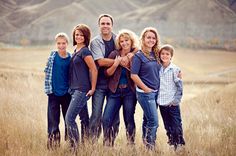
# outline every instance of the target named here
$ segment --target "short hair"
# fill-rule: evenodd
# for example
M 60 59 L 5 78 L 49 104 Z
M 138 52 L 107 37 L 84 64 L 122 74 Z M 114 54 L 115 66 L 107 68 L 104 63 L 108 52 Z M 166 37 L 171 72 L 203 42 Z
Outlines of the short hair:
M 74 27 L 73 31 L 72 35 L 73 33 L 73 46 L 75 46 L 77 44 L 75 40 L 75 34 L 76 30 L 79 30 L 84 36 L 84 40 L 85 40 L 84 42 L 86 47 L 88 47 L 90 42 L 91 36 L 91 31 L 89 27 L 87 25 L 83 24 L 78 24 L 78 25 Z
M 133 32 L 130 30 L 126 29 L 122 29 L 122 31 L 121 29 L 116 37 L 116 40 L 115 45 L 116 43 L 116 48 L 117 50 L 121 50 L 122 49 L 120 44 L 119 44 L 121 36 L 122 37 L 127 38 L 131 40 L 131 49 L 133 49 L 138 48 L 138 44 L 137 35 Z
M 64 38 L 68 44 L 69 42 L 69 38 L 67 34 L 63 32 L 61 32 L 55 35 L 55 41 L 59 38 Z
M 101 14 L 98 19 L 98 24 L 100 24 L 100 22 L 101 18 L 106 17 L 110 18 L 113 26 L 113 17 L 111 15 L 107 14 Z
M 172 57 L 173 57 L 174 51 L 175 51 L 173 46 L 169 44 L 164 44 L 166 45 L 162 45 L 160 49 L 159 54 L 159 56 L 162 50 L 166 50 L 166 51 L 170 52 L 171 56 Z
M 146 51 L 145 47 L 143 42 L 146 34 L 147 32 L 151 32 L 155 34 L 156 39 L 156 43 L 155 44 L 152 48 L 152 52 L 153 50 L 157 59 L 159 58 L 159 54 L 158 51 L 159 53 L 160 41 L 160 37 L 157 30 L 155 28 L 151 27 L 146 27 L 142 32 L 140 37 L 141 47 L 142 51 L 144 52 L 145 56 L 149 58 L 149 54 L 147 53 L 150 53 Z

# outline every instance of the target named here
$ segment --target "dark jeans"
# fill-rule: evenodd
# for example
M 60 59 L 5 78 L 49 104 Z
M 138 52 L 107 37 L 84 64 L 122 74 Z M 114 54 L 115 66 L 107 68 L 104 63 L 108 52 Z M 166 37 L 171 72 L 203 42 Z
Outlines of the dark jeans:
M 185 143 L 183 136 L 182 123 L 180 109 L 179 105 L 177 106 L 170 106 L 172 107 L 166 106 L 159 106 L 160 108 L 160 112 L 163 120 L 164 126 L 166 130 L 166 133 L 168 137 L 169 141 L 168 143 L 171 145 L 175 145 L 176 146 L 179 144 L 184 145 Z
M 67 110 L 68 109 L 71 98 L 70 94 L 68 93 L 63 96 L 57 96 L 52 93 L 48 95 L 48 109 L 47 113 L 48 121 L 48 141 L 47 145 L 49 149 L 53 148 L 60 145 L 60 132 L 59 128 L 60 118 L 60 107 L 61 107 L 65 125 L 65 140 L 67 140 L 67 127 L 65 122 L 65 118 Z
M 95 91 L 93 96 L 92 97 L 92 112 L 89 123 L 90 135 L 91 138 L 93 142 L 96 142 L 98 139 L 101 133 L 101 128 L 102 114 L 103 106 L 105 98 L 108 94 L 108 89 L 98 89 L 98 87 Z M 114 130 L 118 133 L 120 121 L 119 116 L 119 114 L 117 113 L 113 123 Z
M 156 92 L 144 93 L 140 92 L 136 92 L 137 96 L 137 99 L 143 110 L 144 114 L 142 127 L 143 133 L 142 137 L 145 144 L 148 149 L 154 149 L 156 138 L 156 134 L 158 126 L 158 124 L 157 101 L 156 103 L 158 93 Z
M 134 92 L 132 92 L 132 90 L 127 87 L 122 89 L 118 88 L 116 92 L 115 93 L 109 92 L 108 97 L 107 103 L 104 112 L 103 117 L 103 121 L 104 145 L 111 146 L 113 146 L 117 134 L 114 131 L 113 123 L 117 113 L 118 114 L 119 114 L 119 110 L 123 104 L 123 112 L 124 120 L 126 128 L 126 136 L 127 134 L 128 143 L 133 144 L 134 144 L 135 136 L 135 124 L 134 117 L 136 102 L 136 96 Z
M 81 122 L 81 132 L 82 144 L 84 141 L 85 137 L 88 137 L 89 115 L 88 116 L 87 100 L 90 98 L 86 96 L 86 92 L 82 92 L 78 90 L 74 90 L 73 92 L 72 90 L 72 97 L 68 110 L 66 114 L 66 122 L 68 130 L 68 134 L 69 140 L 71 144 L 73 147 L 77 147 L 77 146 L 79 142 L 79 134 L 78 127 L 76 121 L 75 121 L 78 114 L 79 114 Z

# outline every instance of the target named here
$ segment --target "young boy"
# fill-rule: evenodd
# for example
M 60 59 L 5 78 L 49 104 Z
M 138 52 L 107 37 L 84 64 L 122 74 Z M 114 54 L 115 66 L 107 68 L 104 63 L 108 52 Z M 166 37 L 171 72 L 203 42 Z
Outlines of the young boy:
M 183 135 L 181 116 L 179 104 L 180 104 L 183 92 L 183 88 L 182 81 L 178 76 L 180 71 L 180 68 L 175 65 L 171 62 L 172 56 L 173 58 L 174 48 L 170 45 L 163 45 L 159 51 L 159 55 L 162 66 L 159 72 L 160 78 L 160 88 L 157 103 L 159 104 L 161 115 L 163 119 L 165 130 L 166 128 L 166 133 L 168 137 L 168 143 L 170 146 L 174 146 L 175 151 L 178 147 L 179 147 L 186 144 L 184 140 Z
M 69 78 L 68 80 L 69 72 L 69 67 L 71 55 L 66 50 L 68 43 L 68 36 L 64 33 L 58 33 L 55 37 L 57 51 L 52 51 L 48 59 L 45 70 L 44 69 L 45 75 L 45 92 L 48 96 L 48 111 L 47 115 L 48 119 L 48 138 L 47 145 L 48 149 L 53 149 L 60 146 L 60 133 L 59 129 L 60 115 L 60 106 L 61 106 L 64 119 L 70 102 L 71 98 L 70 94 L 68 93 L 69 83 Z M 67 138 L 67 133 L 66 124 L 65 127 L 65 141 Z

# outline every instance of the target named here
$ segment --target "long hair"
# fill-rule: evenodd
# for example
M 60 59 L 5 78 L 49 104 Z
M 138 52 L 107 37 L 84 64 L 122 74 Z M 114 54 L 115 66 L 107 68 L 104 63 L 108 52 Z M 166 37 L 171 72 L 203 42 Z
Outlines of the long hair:
M 156 39 L 156 43 L 155 44 L 152 48 L 152 50 L 155 54 L 155 58 L 158 60 L 159 60 L 159 56 L 160 40 L 159 35 L 156 29 L 152 27 L 147 27 L 142 31 L 140 39 L 141 47 L 142 51 L 147 58 L 150 59 L 150 50 L 149 52 L 144 44 L 144 40 L 147 32 L 151 32 L 155 34 Z

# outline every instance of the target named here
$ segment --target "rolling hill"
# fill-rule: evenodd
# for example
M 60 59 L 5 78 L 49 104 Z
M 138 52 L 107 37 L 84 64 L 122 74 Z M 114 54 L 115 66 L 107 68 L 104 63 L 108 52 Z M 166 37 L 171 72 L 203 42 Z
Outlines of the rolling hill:
M 197 44 L 210 41 L 213 46 L 220 47 L 225 46 L 226 42 L 230 46 L 236 46 L 235 39 L 236 41 L 236 7 L 235 9 L 236 2 L 231 0 L 201 0 L 197 1 L 193 0 L 128 0 L 123 1 L 117 0 L 104 0 L 100 1 L 86 0 L 70 0 L 66 1 L 60 0 L 24 0 L 20 1 L 12 0 L 6 1 L 0 1 L 0 25 L 1 29 L 0 34 L 0 42 L 15 44 L 51 44 L 56 33 L 63 31 L 70 34 L 74 26 L 80 23 L 85 23 L 90 26 L 94 35 L 98 34 L 97 17 L 102 13 L 108 13 L 114 16 L 115 21 L 114 26 L 114 31 L 117 32 L 124 27 L 135 31 L 138 35 L 145 26 L 153 26 L 157 28 L 164 42 L 169 41 L 183 45 L 187 42 L 193 42 Z

